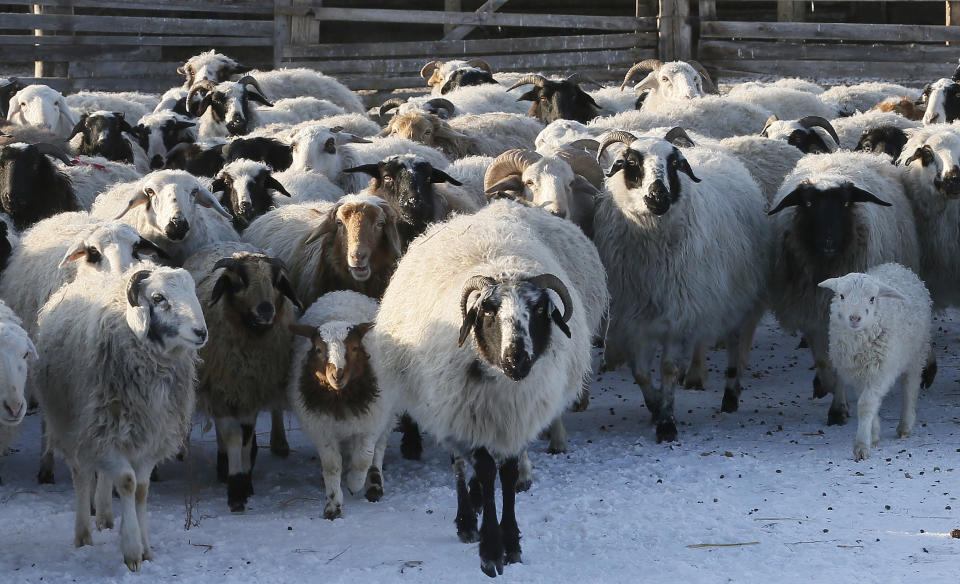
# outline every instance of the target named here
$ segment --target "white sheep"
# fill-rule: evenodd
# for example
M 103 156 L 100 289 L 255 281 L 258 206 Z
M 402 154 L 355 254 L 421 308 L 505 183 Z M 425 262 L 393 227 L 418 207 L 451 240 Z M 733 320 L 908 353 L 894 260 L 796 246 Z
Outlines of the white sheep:
M 207 331 L 189 272 L 163 267 L 143 270 L 137 265 L 120 276 L 98 274 L 76 280 L 55 293 L 39 313 L 36 342 L 41 358 L 30 373 L 37 376 L 38 399 L 47 419 L 51 446 L 64 457 L 71 469 L 76 495 L 75 546 L 91 545 L 90 504 L 95 472 L 114 485 L 120 497 L 123 518 L 120 528 L 121 552 L 129 570 L 139 571 L 143 561 L 153 559 L 148 536 L 146 503 L 151 470 L 158 462 L 178 453 L 189 430 L 194 404 L 197 352 L 207 340 Z
M 820 116 L 808 116 L 795 120 L 781 120 L 775 115 L 771 115 L 765 124 L 760 135 L 767 138 L 786 142 L 807 154 L 812 153 L 829 153 L 838 149 L 840 141 L 836 131 L 830 121 Z
M 345 483 L 350 492 L 375 503 L 383 494 L 383 459 L 387 438 L 394 423 L 395 387 L 379 387 L 371 368 L 364 338 L 373 325 L 378 308 L 376 300 L 352 291 L 335 291 L 320 297 L 291 329 L 296 333 L 287 394 L 303 430 L 316 447 L 321 462 L 326 494 L 323 516 L 330 520 L 341 516 L 343 501 L 341 478 L 345 455 L 348 462 Z
M 829 354 L 840 380 L 854 387 L 858 397 L 857 407 L 858 425 L 854 447 L 854 461 L 869 459 L 871 446 L 876 446 L 880 438 L 879 408 L 884 397 L 899 379 L 903 393 L 903 404 L 897 438 L 910 437 L 916 418 L 916 404 L 924 367 L 931 351 L 931 301 L 929 293 L 920 278 L 906 267 L 895 263 L 885 263 L 872 268 L 865 273 L 852 273 L 820 282 L 818 286 L 831 290 L 834 294 L 830 309 L 829 338 Z
M 837 109 L 821 101 L 822 97 L 802 90 L 753 82 L 749 82 L 736 85 L 730 89 L 726 98 L 759 107 L 774 114 L 781 119 L 797 119 L 809 116 L 819 116 L 829 120 L 838 116 Z
M 381 389 L 399 392 L 402 403 L 424 429 L 456 453 L 471 454 L 483 501 L 483 525 L 479 532 L 481 568 L 490 577 L 502 572 L 503 564 L 522 561 L 513 503 L 518 475 L 518 455 L 579 394 L 584 374 L 589 371 L 591 330 L 587 321 L 587 299 L 565 270 L 559 256 L 570 253 L 594 258 L 583 269 L 593 271 L 595 280 L 603 280 L 603 270 L 589 241 L 570 224 L 563 244 L 555 248 L 545 243 L 523 219 L 500 213 L 509 203 L 503 203 L 432 226 L 409 247 L 384 295 L 376 324 L 365 342 Z M 457 528 L 462 541 L 478 541 L 477 520 L 467 494 L 464 458 L 455 466 L 458 497 Z M 503 491 L 503 516 L 497 529 L 495 484 L 498 463 Z M 545 216 L 540 210 L 524 209 Z
M 27 402 L 25 394 L 25 386 L 30 361 L 38 358 L 37 350 L 26 332 L 21 326 L 21 321 L 7 305 L 0 301 L 0 457 L 5 454 L 16 438 L 18 427 L 27 411 Z
M 80 116 L 68 106 L 63 95 L 46 85 L 29 85 L 18 92 L 10 99 L 7 120 L 13 124 L 38 126 L 46 129 L 64 140 L 69 138 Z
M 645 402 L 657 426 L 657 441 L 676 441 L 677 435 L 673 401 L 676 387 L 698 343 L 711 343 L 725 336 L 728 350 L 728 369 L 721 411 L 733 412 L 739 408 L 740 379 L 749 360 L 750 341 L 763 310 L 768 267 L 769 229 L 763 214 L 767 202 L 755 180 L 735 157 L 712 148 L 684 147 L 682 151 L 663 138 L 635 136 L 627 132 L 615 132 L 603 137 L 600 153 L 616 142 L 625 144 L 607 175 L 606 188 L 611 195 L 600 199 L 594 223 L 594 239 L 608 273 L 612 301 L 604 351 L 605 366 L 614 368 L 625 361 L 643 392 Z M 655 386 L 649 374 L 657 346 L 662 346 L 660 388 Z M 635 298 L 649 299 L 638 305 Z
M 718 96 L 707 96 L 698 99 L 674 100 L 665 103 L 654 111 L 631 111 L 592 120 L 587 124 L 588 128 L 604 131 L 621 130 L 642 132 L 651 128 L 680 126 L 711 138 L 720 139 L 739 135 L 756 134 L 771 114 L 766 110 L 757 106 Z
M 805 155 L 785 180 L 772 204 L 774 240 L 773 269 L 769 285 L 771 307 L 783 328 L 801 332 L 809 343 L 817 371 L 813 384 L 815 398 L 834 393 L 828 416 L 828 424 L 844 424 L 848 411 L 844 385 L 836 383 L 836 376 L 828 355 L 828 293 L 816 286 L 825 279 L 853 272 L 863 272 L 876 265 L 887 262 L 898 262 L 913 269 L 919 265 L 920 251 L 910 200 L 905 194 L 900 169 L 892 165 L 885 156 L 859 152 Z
M 282 172 L 276 172 L 272 176 L 290 192 L 290 197 L 279 197 L 274 199 L 274 204 L 278 206 L 323 201 L 336 202 L 346 194 L 344 190 L 324 175 L 313 171 L 289 169 Z
M 452 160 L 471 155 L 496 156 L 507 150 L 515 148 L 531 148 L 544 125 L 537 120 L 523 115 L 498 113 L 458 116 L 445 120 L 434 114 L 421 112 L 410 112 L 396 114 L 390 121 L 385 131 L 388 135 L 394 135 L 437 148 Z
M 819 95 L 825 91 L 823 87 L 809 80 L 797 78 L 782 78 L 772 82 L 772 85 L 782 87 L 804 91 Z
M 587 92 L 600 107 L 605 116 L 617 113 L 636 109 L 637 96 L 633 93 L 621 91 L 616 85 L 608 86 Z
M 136 228 L 139 233 L 159 246 L 176 262 L 180 263 L 206 244 L 221 241 L 234 241 L 240 239 L 230 222 L 232 216 L 197 178 L 184 171 L 174 170 L 161 170 L 149 174 L 137 181 L 118 184 L 98 197 L 91 210 L 91 216 L 101 219 L 120 219 Z
M 488 168 L 493 161 L 495 157 L 485 156 L 471 156 L 458 159 L 454 161 L 446 168 L 445 172 L 460 183 L 465 191 L 478 193 L 483 191 L 483 179 Z
M 103 110 L 123 113 L 125 118 L 129 120 L 137 120 L 150 113 L 159 105 L 159 98 L 155 95 L 133 92 L 80 91 L 76 93 L 66 96 L 66 104 L 79 114 L 88 113 Z
M 633 77 L 640 73 L 648 73 L 645 77 L 633 87 L 634 92 L 643 98 L 642 107 L 648 111 L 657 110 L 663 105 L 672 101 L 693 99 L 717 92 L 712 80 L 704 68 L 697 61 L 675 61 L 664 63 L 656 59 L 647 59 L 634 65 L 628 70 L 620 87 L 621 92 Z
M 916 99 L 920 92 L 902 85 L 886 82 L 866 82 L 850 85 L 838 85 L 830 88 L 819 95 L 820 100 L 840 116 L 849 116 L 859 112 L 865 112 L 872 108 L 885 99 L 892 96 Z
M 914 121 L 896 113 L 876 110 L 871 110 L 830 121 L 839 138 L 840 147 L 852 151 L 857 145 L 864 132 L 886 126 L 898 128 L 902 130 L 906 130 L 919 127 L 921 122 Z
M 80 209 L 89 211 L 99 195 L 105 192 L 115 184 L 140 180 L 145 174 L 137 165 L 108 160 L 100 156 L 85 156 L 74 158 L 71 165 L 56 163 L 59 171 L 68 177 L 72 185 Z
M 365 109 L 359 96 L 335 78 L 311 69 L 303 68 L 281 68 L 274 70 L 266 71 L 250 70 L 249 75 L 255 78 L 260 83 L 267 95 L 274 99 L 278 100 L 303 96 L 312 96 L 316 98 L 331 102 L 349 113 L 364 113 Z

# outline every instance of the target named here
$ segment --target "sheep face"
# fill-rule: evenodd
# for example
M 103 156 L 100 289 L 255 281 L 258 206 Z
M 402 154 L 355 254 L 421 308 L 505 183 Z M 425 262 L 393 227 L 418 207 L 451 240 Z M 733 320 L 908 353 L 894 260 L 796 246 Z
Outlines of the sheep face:
M 26 87 L 18 92 L 10 99 L 7 118 L 11 123 L 22 125 L 32 125 L 47 129 L 57 135 L 64 136 L 76 126 L 77 120 L 74 113 L 67 105 L 62 95 L 54 89 L 44 85 L 32 85 Z
M 521 95 L 517 101 L 529 101 L 533 102 L 528 113 L 529 117 L 535 117 L 544 124 L 548 124 L 558 119 L 568 119 L 586 123 L 598 115 L 599 106 L 590 95 L 583 91 L 576 82 L 565 80 L 544 80 L 541 85 L 535 85 L 533 89 Z
M 245 159 L 263 162 L 270 166 L 275 172 L 280 172 L 290 167 L 292 163 L 292 154 L 291 147 L 275 139 L 262 137 L 235 139 L 228 144 L 224 152 L 227 160 L 231 161 L 241 159 Z
M 127 132 L 136 136 L 136 131 L 126 122 L 122 113 L 100 111 L 88 114 L 83 114 L 72 131 L 71 138 L 80 134 L 80 143 L 76 150 L 78 154 L 101 156 L 110 160 L 133 164 L 133 151 L 122 133 Z
M 951 131 L 945 131 L 925 136 L 920 134 L 909 140 L 904 147 L 897 163 L 907 168 L 906 172 L 919 178 L 921 183 L 930 184 L 946 199 L 960 199 L 960 136 Z
M 571 336 L 566 321 L 570 311 L 569 301 L 565 303 L 566 316 L 561 315 L 545 287 L 534 278 L 517 281 L 499 281 L 482 276 L 469 279 L 462 292 L 462 322 L 459 340 L 461 346 L 472 331 L 479 358 L 487 365 L 497 370 L 513 381 L 520 381 L 527 377 L 536 362 L 550 344 L 553 325 L 556 324 L 565 335 Z M 563 284 L 551 283 L 552 288 L 565 300 L 570 300 Z M 472 374 L 483 375 L 476 362 L 472 367 Z
M 214 286 L 210 300 L 211 305 L 223 302 L 227 319 L 235 325 L 255 333 L 265 333 L 290 310 L 285 299 L 289 299 L 298 309 L 303 309 L 294 292 L 282 261 L 259 254 L 241 252 L 218 261 L 212 270 L 223 270 Z
M 925 86 L 919 99 L 919 105 L 925 106 L 925 112 L 922 119 L 924 124 L 939 123 L 950 123 L 960 117 L 960 83 L 955 79 L 944 78 Z
M 62 269 L 67 263 L 79 261 L 77 272 L 91 271 L 120 274 L 132 265 L 144 261 L 158 263 L 168 256 L 153 243 L 140 236 L 132 226 L 116 221 L 110 221 L 98 225 L 79 237 L 67 251 L 58 266 Z
M 888 154 L 894 161 L 899 158 L 907 141 L 907 137 L 905 133 L 902 129 L 892 126 L 882 126 L 884 127 L 875 128 L 864 131 L 859 140 L 854 150 Z
M 845 251 L 854 228 L 853 203 L 871 203 L 883 206 L 892 206 L 889 202 L 884 201 L 846 181 L 836 186 L 820 187 L 806 181 L 780 199 L 778 204 L 768 214 L 773 215 L 789 207 L 796 207 L 795 223 L 799 238 L 810 254 L 831 259 L 839 256 Z
M 211 208 L 232 220 L 232 217 L 220 204 L 212 194 L 192 176 L 185 172 L 179 171 L 165 170 L 153 172 L 142 179 L 139 186 L 140 190 L 132 196 L 125 210 L 114 219 L 119 219 L 135 207 L 144 206 L 144 221 L 171 241 L 181 241 L 187 237 L 191 224 L 197 220 L 195 204 Z
M 291 329 L 294 333 L 310 339 L 312 345 L 305 363 L 302 380 L 309 386 L 317 385 L 321 388 L 338 392 L 347 388 L 353 380 L 366 376 L 369 369 L 369 357 L 362 342 L 364 336 L 373 327 L 373 323 L 354 324 L 342 321 L 332 321 L 315 328 L 304 325 L 292 325 Z
M 619 205 L 639 217 L 646 214 L 663 215 L 679 200 L 682 194 L 682 184 L 679 173 L 685 174 L 691 181 L 699 182 L 688 162 L 677 148 L 667 141 L 654 138 L 639 138 L 620 152 L 607 174 L 609 187 Z
M 318 126 L 311 126 L 300 130 L 291 137 L 292 169 L 299 170 L 312 170 L 330 177 L 336 177 L 340 170 L 338 152 L 339 136 L 329 128 Z
M 198 107 L 201 128 L 205 128 L 204 135 L 243 135 L 249 132 L 250 114 L 250 100 L 269 107 L 272 105 L 261 92 L 246 83 L 236 82 L 222 82 L 204 96 Z M 220 127 L 225 128 L 225 132 L 219 131 Z
M 679 61 L 665 63 L 658 71 L 651 72 L 648 77 L 653 75 L 656 80 L 656 91 L 663 97 L 669 99 L 691 99 L 706 95 L 703 86 L 703 80 L 699 73 L 688 63 Z M 646 79 L 639 83 L 637 87 L 643 87 L 647 81 Z
M 836 148 L 829 146 L 822 136 L 816 131 L 814 126 L 806 126 L 797 121 L 787 120 L 768 121 L 760 135 L 772 139 L 784 141 L 805 153 L 811 154 L 832 153 Z
M 127 275 L 127 296 L 126 321 L 137 337 L 166 351 L 171 351 L 179 348 L 197 350 L 206 343 L 208 333 L 200 304 L 195 292 L 195 282 L 186 270 L 160 267 L 150 270 L 139 270 Z
M 181 143 L 193 143 L 196 138 L 196 123 L 183 116 L 170 112 L 160 112 L 162 113 L 149 114 L 140 119 L 134 133 L 137 137 L 140 145 L 146 153 L 152 170 L 163 168 L 167 153 L 177 145 Z
M 388 255 L 399 255 L 399 236 L 396 230 L 396 215 L 387 202 L 383 206 L 365 203 L 351 203 L 340 205 L 336 210 L 336 220 L 338 236 L 343 243 L 349 271 L 355 281 L 364 282 L 371 277 L 371 256 L 381 256 L 385 253 L 379 248 L 389 248 Z
M 389 134 L 430 146 L 435 146 L 435 135 L 441 130 L 443 123 L 437 116 L 414 111 L 403 113 L 399 113 L 392 118 L 387 126 Z
M 439 91 L 440 95 L 444 95 L 455 89 L 463 87 L 497 83 L 490 72 L 477 68 L 470 67 L 459 69 L 453 72 L 442 84 Z
M 40 220 L 60 212 L 79 210 L 69 179 L 61 173 L 37 145 L 29 145 L 22 143 L 14 143 L 0 148 L 0 208 L 11 216 L 16 228 L 22 230 Z
M 225 166 L 213 181 L 211 189 L 219 199 L 223 207 L 232 211 L 234 227 L 240 231 L 246 228 L 252 220 L 268 211 L 273 205 L 271 190 L 289 197 L 290 195 L 272 175 L 269 167 L 262 163 L 246 160 L 239 160 Z
M 252 69 L 239 64 L 231 58 L 211 50 L 192 57 L 186 61 L 184 65 L 177 69 L 177 73 L 187 76 L 183 88 L 190 89 L 197 81 L 206 80 L 217 82 L 228 81 L 231 75 L 244 73 Z
M 838 278 L 831 278 L 819 283 L 819 286 L 834 291 L 830 318 L 836 321 L 840 326 L 855 330 L 869 330 L 877 324 L 884 298 L 905 300 L 898 290 L 881 282 L 871 275 L 859 273 L 851 273 Z
M 0 118 L 6 119 L 11 98 L 19 91 L 26 87 L 22 82 L 15 78 L 4 79 L 0 77 Z
M 38 358 L 37 351 L 27 334 L 22 328 L 12 323 L 0 323 L 0 425 L 9 426 L 15 426 L 21 422 L 27 410 L 27 405 L 24 395 L 24 388 L 28 370 L 28 362 Z

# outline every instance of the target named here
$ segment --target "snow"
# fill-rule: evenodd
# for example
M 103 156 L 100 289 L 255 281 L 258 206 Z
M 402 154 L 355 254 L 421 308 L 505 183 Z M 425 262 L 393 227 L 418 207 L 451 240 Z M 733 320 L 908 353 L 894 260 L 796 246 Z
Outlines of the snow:
M 725 356 L 710 352 L 708 391 L 682 391 L 677 396 L 680 443 L 657 444 L 639 391 L 623 369 L 595 377 L 588 411 L 566 414 L 570 451 L 568 455 L 548 456 L 545 441 L 530 446 L 536 477 L 532 490 L 517 497 L 525 564 L 506 566 L 503 581 L 525 583 L 754 582 L 773 577 L 779 582 L 953 582 L 960 564 L 960 542 L 948 534 L 960 526 L 955 489 L 960 478 L 960 418 L 957 411 L 960 313 L 952 311 L 934 323 L 939 374 L 933 388 L 920 393 L 917 425 L 911 438 L 895 439 L 901 396 L 895 389 L 881 408 L 882 440 L 867 462 L 852 462 L 855 417 L 842 427 L 825 426 L 829 399 L 813 400 L 809 352 L 767 318 L 759 329 L 739 413 L 719 414 Z M 67 468 L 58 461 L 56 485 L 36 485 L 40 420 L 28 416 L 15 452 L 0 461 L 0 526 L 0 582 L 9 583 L 62 582 L 304 582 L 484 582 L 476 546 L 459 543 L 453 523 L 457 503 L 447 454 L 429 443 L 420 462 L 401 460 L 398 433 L 391 437 L 385 463 L 386 496 L 377 504 L 346 495 L 343 519 L 322 520 L 321 470 L 313 448 L 288 414 L 292 455 L 284 461 L 268 451 L 269 418 L 263 415 L 258 426 L 261 448 L 254 474 L 255 491 L 243 515 L 228 512 L 225 489 L 215 478 L 215 437 L 198 418 L 187 461 L 162 464 L 148 500 L 153 559 L 135 576 L 122 564 L 117 530 L 94 532 L 93 547 L 73 548 L 74 499 Z M 697 544 L 752 544 L 728 547 L 688 547 Z

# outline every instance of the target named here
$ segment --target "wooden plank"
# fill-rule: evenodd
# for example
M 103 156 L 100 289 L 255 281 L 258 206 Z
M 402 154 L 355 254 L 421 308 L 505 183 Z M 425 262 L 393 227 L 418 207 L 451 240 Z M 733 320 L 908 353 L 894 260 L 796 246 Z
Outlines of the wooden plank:
M 537 38 L 533 43 L 530 38 L 506 39 L 491 39 L 464 41 L 439 41 L 417 42 L 324 44 L 299 47 L 289 47 L 284 50 L 284 58 L 326 58 L 423 56 L 428 59 L 480 54 L 543 52 L 559 50 L 577 50 L 631 48 L 635 46 L 651 47 L 656 45 L 656 34 L 643 32 L 639 35 L 626 34 L 582 35 Z
M 944 76 L 944 66 L 940 63 L 908 62 L 875 62 L 804 60 L 779 60 L 702 61 L 704 65 L 715 70 L 724 77 L 735 77 L 745 75 L 762 75 L 797 76 L 810 79 L 834 79 L 850 77 L 904 82 L 918 84 Z
M 289 44 L 293 46 L 319 43 L 319 23 L 311 17 L 305 16 L 290 16 L 290 23 Z M 295 8 L 313 5 L 313 0 L 292 0 L 291 6 Z
M 75 61 L 71 63 L 71 77 L 79 78 L 98 77 L 120 78 L 147 77 L 174 73 L 183 62 L 129 61 L 110 61 L 96 60 L 94 61 Z
M 659 4 L 658 21 L 658 31 L 659 35 L 658 44 L 658 58 L 662 61 L 672 61 L 675 59 L 674 50 L 675 45 L 673 36 L 675 31 L 672 25 L 676 4 L 673 0 L 660 0 Z
M 478 26 L 513 26 L 520 27 L 616 30 L 623 31 L 641 29 L 652 24 L 656 20 L 649 17 L 640 18 L 632 17 L 545 14 L 497 13 L 448 13 L 441 11 L 370 9 L 321 7 L 304 8 L 290 7 L 279 10 L 281 14 L 296 16 L 312 15 L 316 20 L 336 21 L 406 23 L 427 24 L 468 24 Z
M 476 26 L 462 25 L 456 27 L 449 31 L 445 27 L 445 35 L 443 40 L 459 40 L 463 39 L 476 28 Z M 508 0 L 487 0 L 474 12 L 478 13 L 483 12 L 491 13 L 496 11 L 508 2 Z
M 208 45 L 212 48 L 228 46 L 234 47 L 243 46 L 271 46 L 273 42 L 272 38 L 239 36 L 235 37 L 227 36 L 218 36 L 214 38 L 203 36 L 186 36 L 182 37 L 170 36 L 119 36 L 79 35 L 71 37 L 35 37 L 31 35 L 0 35 L 0 46 L 24 46 L 37 45 L 41 46 L 84 45 L 95 45 L 108 44 L 118 46 L 134 45 L 173 46 L 192 46 L 203 47 Z
M 417 75 L 379 77 L 338 75 L 336 79 L 353 90 L 378 90 L 401 89 L 422 86 L 423 80 Z M 590 68 L 579 71 L 600 82 L 619 82 L 622 78 L 625 69 L 606 71 Z M 578 70 L 560 70 L 550 68 L 548 69 L 539 69 L 538 72 L 548 75 L 568 75 Z M 648 55 L 641 58 L 651 58 L 655 56 L 655 51 L 648 51 Z
M 137 61 L 155 60 L 161 58 L 161 48 L 156 46 L 132 47 L 119 47 L 99 44 L 74 46 L 66 45 L 54 45 L 24 48 L 21 52 L 26 58 L 33 60 L 58 61 L 69 61 L 79 59 L 88 59 L 92 58 L 117 60 L 126 59 Z
M 692 37 L 691 28 L 689 20 L 689 7 L 690 5 L 688 0 L 676 0 L 677 6 L 674 15 L 673 22 L 675 47 L 674 48 L 675 59 L 682 60 L 689 60 L 692 56 Z
M 805 3 L 801 2 L 793 2 L 790 0 L 777 0 L 777 20 L 783 22 L 802 22 L 805 18 Z
M 716 0 L 699 0 L 699 16 L 701 21 L 712 20 L 716 20 L 717 17 Z
M 39 77 L 64 77 L 68 76 L 69 68 L 69 61 L 48 61 L 36 60 L 34 63 L 34 74 Z M 31 6 L 30 13 L 39 15 L 52 14 L 64 14 L 69 15 L 73 14 L 73 8 L 69 7 L 35 5 Z M 57 32 L 37 29 L 33 31 L 35 37 L 52 36 L 57 36 Z
M 960 27 L 951 27 L 928 25 L 888 25 L 866 24 L 824 23 L 778 23 L 756 22 L 722 22 L 717 21 L 701 23 L 701 38 L 741 38 L 764 39 L 822 39 L 854 41 L 942 42 L 947 41 L 960 42 Z
M 765 60 L 786 59 L 815 60 L 903 62 L 905 54 L 909 55 L 911 61 L 935 62 L 945 63 L 955 61 L 958 49 L 939 45 L 865 45 L 789 42 L 747 41 L 701 40 L 699 50 L 701 59 L 722 61 L 740 59 L 747 60 Z
M 444 0 L 444 12 L 461 12 L 462 8 L 462 4 L 461 0 Z M 444 29 L 443 34 L 446 39 L 446 35 L 450 34 L 456 26 L 451 24 L 446 24 L 448 25 L 444 25 Z
M 273 6 L 261 0 L 87 0 L 4 0 L 3 5 L 35 5 L 83 8 L 93 8 L 133 10 L 165 10 L 181 12 L 222 12 L 249 14 L 258 14 L 269 15 L 273 13 Z
M 271 21 L 248 20 L 218 20 L 198 18 L 138 17 L 88 15 L 45 15 L 0 13 L 0 29 L 36 29 L 78 32 L 82 31 L 99 32 L 111 32 L 122 31 L 126 33 L 149 34 L 190 32 L 195 35 L 224 35 L 228 36 L 251 35 L 273 38 L 273 25 Z
M 955 26 L 960 25 L 960 2 L 956 1 L 945 1 L 945 24 L 948 26 Z
M 275 0 L 274 5 L 275 10 L 274 17 L 273 56 L 273 67 L 278 69 L 283 61 L 284 53 L 290 49 L 290 18 L 279 13 L 279 10 L 286 5 L 287 0 Z

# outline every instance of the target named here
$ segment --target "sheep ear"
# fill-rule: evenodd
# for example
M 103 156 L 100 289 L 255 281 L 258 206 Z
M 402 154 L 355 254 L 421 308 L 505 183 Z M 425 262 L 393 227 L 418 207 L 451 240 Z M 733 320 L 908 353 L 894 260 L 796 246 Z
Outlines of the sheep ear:
M 294 335 L 301 336 L 310 339 L 317 335 L 317 330 L 314 326 L 299 324 L 291 324 L 287 327 Z
M 822 288 L 828 289 L 836 293 L 839 286 L 840 278 L 829 278 L 819 283 L 818 286 Z
M 431 183 L 442 183 L 446 182 L 456 186 L 462 186 L 461 182 L 455 179 L 443 171 L 438 169 L 433 169 L 431 173 L 430 180 Z
M 244 65 L 238 63 L 232 69 L 232 74 L 241 74 L 246 73 L 254 69 L 253 67 Z
M 874 203 L 883 206 L 892 206 L 892 204 L 880 199 L 871 193 L 855 186 L 850 186 L 851 196 L 851 201 L 853 202 Z
M 82 133 L 85 129 L 86 121 L 88 117 L 88 114 L 83 114 L 80 119 L 75 125 L 68 138 L 72 138 L 78 134 Z
M 113 218 L 113 220 L 118 220 L 128 213 L 129 211 L 138 206 L 144 205 L 148 205 L 150 201 L 150 198 L 142 189 L 130 199 L 126 208 L 120 213 Z
M 248 99 L 254 101 L 263 105 L 267 107 L 271 107 L 274 105 L 264 96 L 256 91 L 248 91 Z
M 523 190 L 523 186 L 520 175 L 512 175 L 511 176 L 489 187 L 484 191 L 486 195 L 491 196 L 505 193 L 506 192 L 520 192 Z
M 551 317 L 554 323 L 566 336 L 567 338 L 571 338 L 571 332 L 566 322 L 563 321 L 563 316 L 558 309 L 554 308 L 551 314 Z
M 184 66 L 181 66 L 176 69 L 177 74 L 184 75 L 186 75 L 186 72 Z
M 465 313 L 459 333 L 458 343 L 457 346 L 461 348 L 473 327 L 474 327 L 479 310 L 478 306 L 475 304 Z
M 148 307 L 141 306 L 139 300 L 140 289 L 143 281 L 150 276 L 150 270 L 142 270 L 135 273 L 131 278 L 127 286 L 127 296 L 128 306 L 125 313 L 125 318 L 130 328 L 138 338 L 145 338 L 149 330 L 150 320 L 150 311 Z
M 75 115 L 65 102 L 61 102 L 59 108 L 59 119 L 61 128 L 67 127 L 74 128 L 78 122 Z
M 275 287 L 294 304 L 298 311 L 302 313 L 304 309 L 303 305 L 297 297 L 292 285 L 286 273 L 282 269 L 275 283 Z
M 678 165 L 678 170 L 682 172 L 688 176 L 692 180 L 696 183 L 702 182 L 701 180 L 695 176 L 689 163 L 684 157 L 680 157 Z
M 373 328 L 374 324 L 373 322 L 364 322 L 356 325 L 352 327 L 351 332 L 357 335 L 361 339 Z
M 196 126 L 196 123 L 191 121 L 175 121 L 173 128 L 176 131 L 181 131 L 188 128 Z
M 221 205 L 220 201 L 216 199 L 210 191 L 202 187 L 198 187 L 194 192 L 196 203 L 200 205 L 214 210 L 229 220 L 233 220 L 233 215 L 229 212 Z
M 20 113 L 20 103 L 15 94 L 13 97 L 11 97 L 8 103 L 8 109 L 7 120 L 13 120 L 14 115 Z
M 516 101 L 537 101 L 539 94 L 538 89 L 533 89 L 523 94 L 518 97 Z
M 897 289 L 882 283 L 879 286 L 879 297 L 884 298 L 890 298 L 905 301 L 906 299 L 902 293 Z
M 313 210 L 316 214 L 324 217 L 321 223 L 312 231 L 308 235 L 304 240 L 302 245 L 306 246 L 320 239 L 328 233 L 335 232 L 337 227 L 336 216 L 340 205 L 336 205 L 325 215 L 317 210 Z
M 265 182 L 265 186 L 285 196 L 289 197 L 293 196 L 283 187 L 283 185 L 272 176 L 268 176 Z
M 340 171 L 346 173 L 355 173 L 360 172 L 365 173 L 375 178 L 379 177 L 379 166 L 376 164 L 365 164 L 359 166 L 348 168 Z
M 215 305 L 226 291 L 233 288 L 233 283 L 229 271 L 225 271 L 218 279 L 215 284 L 211 294 L 211 305 Z
M 24 336 L 27 345 L 28 355 L 31 356 L 35 360 L 39 358 L 38 351 L 29 336 Z
M 87 246 L 82 241 L 78 241 L 75 246 L 67 251 L 58 265 L 58 269 L 62 269 L 67 264 L 86 256 L 87 254 Z
M 777 206 L 768 212 L 768 215 L 773 215 L 788 207 L 803 205 L 803 200 L 804 186 L 801 185 L 782 198 Z

